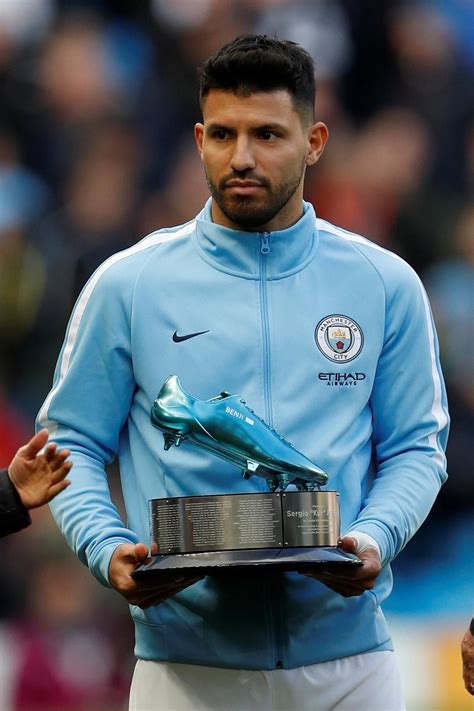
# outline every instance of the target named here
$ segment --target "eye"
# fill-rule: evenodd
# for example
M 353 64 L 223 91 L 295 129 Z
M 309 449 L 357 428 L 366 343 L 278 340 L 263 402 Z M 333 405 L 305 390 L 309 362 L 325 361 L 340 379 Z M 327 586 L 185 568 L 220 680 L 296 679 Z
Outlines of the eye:
M 223 129 L 217 129 L 212 132 L 212 137 L 219 141 L 225 140 L 226 139 L 228 134 L 226 133 L 228 132 Z
M 274 132 L 270 130 L 265 129 L 261 131 L 259 135 L 261 139 L 267 142 L 275 140 L 277 136 Z

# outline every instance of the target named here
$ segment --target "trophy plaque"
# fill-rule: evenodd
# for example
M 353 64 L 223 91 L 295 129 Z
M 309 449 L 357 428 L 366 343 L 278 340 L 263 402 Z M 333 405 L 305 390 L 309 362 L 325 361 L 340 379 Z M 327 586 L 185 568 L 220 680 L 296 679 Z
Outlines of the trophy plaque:
M 340 536 L 339 494 L 335 491 L 320 489 L 328 480 L 327 474 L 263 421 L 240 396 L 224 392 L 206 401 L 196 399 L 184 391 L 177 376 L 169 376 L 160 390 L 151 412 L 151 423 L 163 432 L 165 450 L 186 441 L 239 467 L 245 480 L 255 475 L 267 479 L 268 491 L 257 493 L 240 493 L 158 498 L 149 500 L 150 531 L 154 554 L 152 561 L 139 567 L 132 575 L 136 578 L 152 574 L 158 578 L 171 570 L 192 576 L 247 570 L 252 572 L 304 570 L 320 566 L 330 569 L 334 567 L 362 565 L 357 557 L 338 548 Z

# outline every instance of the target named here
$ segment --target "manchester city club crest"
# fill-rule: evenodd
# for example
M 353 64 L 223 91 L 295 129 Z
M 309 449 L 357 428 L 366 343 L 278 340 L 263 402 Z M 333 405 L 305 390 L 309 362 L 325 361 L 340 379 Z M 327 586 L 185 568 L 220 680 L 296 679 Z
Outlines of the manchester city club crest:
M 346 363 L 352 360 L 358 356 L 362 349 L 364 340 L 362 331 L 360 327 L 355 321 L 344 315 L 329 315 L 321 320 L 316 327 L 314 336 L 317 345 L 320 351 L 331 361 L 336 362 Z

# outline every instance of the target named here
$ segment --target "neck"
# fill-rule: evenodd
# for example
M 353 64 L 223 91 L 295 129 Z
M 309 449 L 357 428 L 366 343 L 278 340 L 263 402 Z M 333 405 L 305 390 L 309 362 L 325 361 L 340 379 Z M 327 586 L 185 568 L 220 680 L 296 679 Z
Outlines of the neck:
M 304 213 L 302 196 L 298 196 L 299 200 L 290 200 L 272 219 L 265 223 L 252 225 L 242 225 L 229 219 L 222 211 L 213 197 L 211 207 L 211 213 L 213 222 L 234 230 L 240 231 L 257 232 L 271 232 L 280 231 L 289 228 L 299 220 Z

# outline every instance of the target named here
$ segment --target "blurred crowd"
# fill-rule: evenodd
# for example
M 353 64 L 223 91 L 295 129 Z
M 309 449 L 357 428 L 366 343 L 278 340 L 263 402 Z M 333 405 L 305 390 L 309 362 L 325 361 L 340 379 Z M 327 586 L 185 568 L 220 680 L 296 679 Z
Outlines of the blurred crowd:
M 471 445 L 474 417 L 474 111 L 474 3 L 463 0 L 145 0 L 139 3 L 99 0 L 0 0 L 0 466 L 6 466 L 16 450 L 31 435 L 35 416 L 48 391 L 70 311 L 85 281 L 104 259 L 158 228 L 185 222 L 197 213 L 209 194 L 191 130 L 200 117 L 196 68 L 209 54 L 236 35 L 255 31 L 300 42 L 315 58 L 318 85 L 316 116 L 328 124 L 331 136 L 324 158 L 307 174 L 306 195 L 320 216 L 367 237 L 403 256 L 420 274 L 430 295 L 437 323 L 453 421 L 448 455 L 450 477 L 424 527 L 403 555 L 406 567 L 421 556 L 437 560 L 429 537 L 463 521 L 468 529 L 474 500 Z M 132 631 L 125 603 L 99 585 L 68 551 L 47 511 L 41 510 L 29 530 L 0 543 L 0 648 L 8 650 L 8 661 L 0 666 L 0 708 L 13 710 L 56 709 L 99 711 L 123 708 L 132 667 Z M 121 507 L 116 468 L 111 466 L 110 478 Z

